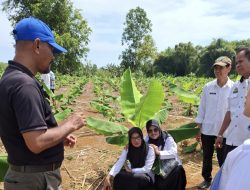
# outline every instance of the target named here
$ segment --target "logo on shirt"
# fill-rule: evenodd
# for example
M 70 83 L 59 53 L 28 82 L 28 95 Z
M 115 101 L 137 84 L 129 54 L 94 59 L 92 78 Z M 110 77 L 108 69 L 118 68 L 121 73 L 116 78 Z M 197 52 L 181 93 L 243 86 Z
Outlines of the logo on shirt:
M 216 95 L 216 92 L 211 92 L 208 94 L 215 95 Z
M 234 87 L 233 94 L 238 93 L 238 88 L 236 87 L 235 89 Z

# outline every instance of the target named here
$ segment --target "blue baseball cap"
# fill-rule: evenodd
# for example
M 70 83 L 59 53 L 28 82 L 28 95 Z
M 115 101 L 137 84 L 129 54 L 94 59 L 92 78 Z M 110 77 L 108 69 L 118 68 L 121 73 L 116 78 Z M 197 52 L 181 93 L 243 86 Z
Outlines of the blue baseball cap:
M 16 25 L 14 30 L 13 31 L 14 37 L 16 41 L 21 40 L 27 41 L 28 40 L 34 40 L 37 38 L 39 38 L 42 42 L 46 42 L 51 45 L 54 49 L 54 53 L 60 53 L 67 52 L 67 50 L 61 46 L 56 43 L 54 36 L 50 28 L 42 21 L 33 17 L 28 17 L 30 18 L 25 18 L 19 21 Z

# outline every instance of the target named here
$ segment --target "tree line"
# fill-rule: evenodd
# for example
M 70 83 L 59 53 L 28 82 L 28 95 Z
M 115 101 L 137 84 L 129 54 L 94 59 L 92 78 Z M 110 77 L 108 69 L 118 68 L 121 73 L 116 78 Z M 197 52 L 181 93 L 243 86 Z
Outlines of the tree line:
M 113 75 L 120 76 L 129 66 L 133 72 L 140 72 L 147 76 L 152 76 L 156 74 L 170 74 L 176 76 L 192 75 L 201 76 L 213 76 L 212 64 L 216 58 L 223 55 L 227 56 L 233 60 L 233 66 L 235 65 L 234 60 L 236 47 L 245 46 L 250 46 L 250 39 L 238 41 L 227 41 L 223 39 L 215 39 L 207 46 L 203 47 L 198 45 L 194 46 L 191 42 L 185 43 L 179 43 L 172 48 L 168 47 L 163 52 L 158 52 L 151 34 L 152 30 L 152 24 L 144 9 L 137 7 L 128 11 L 124 24 L 124 29 L 121 40 L 121 44 L 124 48 L 119 57 L 120 63 L 119 65 L 111 63 L 99 70 L 111 72 Z M 87 55 L 89 50 L 87 46 L 89 42 L 89 37 L 92 31 L 87 22 L 82 16 L 79 9 L 75 9 L 71 0 L 36 0 L 32 1 L 28 0 L 5 0 L 2 4 L 2 10 L 6 12 L 10 21 L 13 24 L 25 17 L 32 16 L 39 18 L 48 24 L 55 34 L 56 41 L 68 50 L 67 54 L 58 56 L 55 60 L 55 64 L 52 65 L 52 69 L 64 74 L 93 74 L 98 71 L 97 66 L 86 60 Z

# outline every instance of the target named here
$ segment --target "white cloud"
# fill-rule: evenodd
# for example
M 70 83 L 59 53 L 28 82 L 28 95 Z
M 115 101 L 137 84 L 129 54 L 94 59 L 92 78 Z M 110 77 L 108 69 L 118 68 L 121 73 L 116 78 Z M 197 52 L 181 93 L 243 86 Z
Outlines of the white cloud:
M 14 54 L 14 50 L 13 46 L 14 44 L 14 40 L 12 36 L 11 35 L 12 28 L 10 23 L 7 18 L 6 14 L 0 11 L 0 24 L 1 28 L 0 45 L 0 62 L 4 62 L 6 63 L 13 58 Z
M 250 12 L 249 14 L 250 1 L 246 0 L 239 1 L 231 0 L 158 0 L 106 0 L 73 0 L 74 7 L 80 9 L 83 16 L 88 22 L 93 31 L 90 37 L 91 41 L 89 45 L 90 51 L 88 58 L 91 62 L 101 66 L 111 63 L 119 64 L 118 57 L 123 49 L 121 45 L 121 41 L 126 15 L 130 9 L 139 6 L 145 10 L 149 19 L 152 21 L 153 27 L 152 35 L 156 43 L 158 50 L 163 50 L 170 46 L 171 47 L 178 43 L 191 41 L 194 45 L 208 45 L 214 38 L 222 38 L 228 40 L 240 40 L 249 38 L 250 34 L 249 30 L 250 26 Z M 2 35 L 0 49 L 1 52 L 11 52 L 12 46 L 9 34 L 11 30 L 9 26 L 5 15 L 1 13 L 0 25 L 8 27 L 2 27 Z M 5 60 L 7 55 L 0 53 L 0 61 Z

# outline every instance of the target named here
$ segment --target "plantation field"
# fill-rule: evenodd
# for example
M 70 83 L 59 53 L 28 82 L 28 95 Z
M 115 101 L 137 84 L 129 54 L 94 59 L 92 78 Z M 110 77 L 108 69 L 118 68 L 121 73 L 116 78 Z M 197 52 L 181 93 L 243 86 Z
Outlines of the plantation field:
M 113 163 L 116 161 L 123 147 L 106 143 L 105 136 L 98 134 L 94 131 L 86 127 L 74 133 L 79 138 L 76 145 L 73 149 L 65 148 L 65 159 L 61 168 L 62 178 L 63 176 L 62 188 L 71 190 L 101 190 L 103 181 Z M 129 128 L 131 124 L 125 121 L 120 112 L 119 103 L 118 104 L 120 78 L 114 78 L 107 76 L 103 78 L 96 76 L 90 78 L 80 77 L 58 76 L 56 83 L 57 84 L 56 95 L 63 94 L 63 98 L 58 101 L 53 107 L 55 112 L 61 112 L 66 109 L 69 109 L 71 113 L 76 112 L 83 112 L 86 117 L 93 117 L 122 124 Z M 169 108 L 169 114 L 167 120 L 163 123 L 162 128 L 167 129 L 175 128 L 183 124 L 193 121 L 197 108 L 196 104 L 187 103 L 183 103 L 174 92 L 171 92 L 166 88 L 169 81 L 198 96 L 204 84 L 211 79 L 195 78 L 187 78 L 162 77 L 158 79 L 163 83 L 166 95 L 165 101 Z M 178 150 L 186 172 L 187 178 L 187 189 L 192 190 L 197 189 L 196 186 L 202 181 L 201 172 L 202 155 L 200 145 L 197 147 L 195 152 L 187 154 L 183 152 L 184 147 L 195 142 L 194 138 L 178 143 Z M 136 83 L 141 92 L 145 92 L 149 84 L 149 79 L 136 79 Z M 213 176 L 219 167 L 215 158 L 214 158 L 214 164 Z M 0 153 L 4 152 L 3 146 L 0 146 Z M 101 103 L 107 107 L 100 106 Z M 78 90 L 72 90 L 73 88 Z M 0 188 L 2 188 L 1 183 Z

